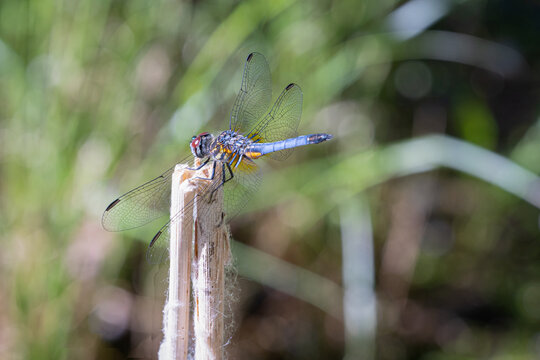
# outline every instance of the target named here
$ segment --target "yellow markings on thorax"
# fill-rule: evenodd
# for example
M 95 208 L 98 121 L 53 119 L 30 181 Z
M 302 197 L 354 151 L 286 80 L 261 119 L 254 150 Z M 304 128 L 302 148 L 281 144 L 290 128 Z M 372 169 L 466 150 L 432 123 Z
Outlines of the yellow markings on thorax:
M 232 150 L 228 148 L 223 146 L 224 145 L 220 145 L 220 153 L 222 153 L 227 154 L 227 155 L 232 153 Z
M 216 147 L 211 151 L 215 159 L 222 160 L 229 157 L 232 152 L 232 150 L 220 144 L 218 147 Z
M 259 152 L 246 152 L 244 155 L 249 158 L 252 159 L 256 159 L 262 156 L 263 155 Z

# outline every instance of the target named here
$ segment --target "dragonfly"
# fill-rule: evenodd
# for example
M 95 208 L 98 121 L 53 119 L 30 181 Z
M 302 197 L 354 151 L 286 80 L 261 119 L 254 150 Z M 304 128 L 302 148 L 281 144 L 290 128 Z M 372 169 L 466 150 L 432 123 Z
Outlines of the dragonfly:
M 247 57 L 244 68 L 241 87 L 233 106 L 229 121 L 229 128 L 216 136 L 206 132 L 193 136 L 190 143 L 191 154 L 179 163 L 185 163 L 197 157 L 199 165 L 189 169 L 197 170 L 207 165 L 213 167 L 210 174 L 196 196 L 209 197 L 218 189 L 223 187 L 223 200 L 227 222 L 242 209 L 257 190 L 261 180 L 261 173 L 254 160 L 264 156 L 279 160 L 285 160 L 294 148 L 307 145 L 318 144 L 331 139 L 332 135 L 324 133 L 297 136 L 297 129 L 301 117 L 303 97 L 300 87 L 294 83 L 288 84 L 270 108 L 272 96 L 270 68 L 263 54 L 253 52 Z M 137 187 L 116 199 L 108 205 L 102 216 L 102 226 L 109 231 L 123 231 L 142 226 L 169 213 L 172 175 L 174 166 L 159 176 Z M 170 219 L 157 233 L 149 244 L 146 257 L 151 264 L 160 263 L 168 258 L 169 228 L 185 213 L 192 211 L 194 204 L 194 200 L 188 203 L 176 214 L 171 214 Z

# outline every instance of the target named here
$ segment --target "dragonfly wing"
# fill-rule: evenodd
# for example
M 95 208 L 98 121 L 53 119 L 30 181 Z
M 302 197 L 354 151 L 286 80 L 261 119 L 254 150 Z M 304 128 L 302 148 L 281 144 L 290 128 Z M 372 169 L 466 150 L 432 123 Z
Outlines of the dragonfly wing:
M 109 231 L 121 231 L 139 227 L 167 214 L 170 208 L 171 177 L 175 167 L 172 167 L 156 178 L 130 191 L 112 202 L 105 210 L 102 217 L 102 224 L 105 229 Z
M 264 56 L 259 53 L 251 53 L 247 58 L 244 69 L 241 88 L 233 106 L 230 119 L 230 129 L 241 133 L 245 133 L 251 129 L 267 112 L 272 98 L 271 82 L 271 78 L 269 66 Z
M 299 86 L 293 83 L 288 85 L 282 92 L 276 101 L 269 113 L 251 130 L 248 136 L 255 140 L 266 142 L 273 142 L 295 137 L 297 136 L 297 131 L 302 111 L 303 94 Z M 293 149 L 288 149 L 276 152 L 267 155 L 275 160 L 284 160 L 290 155 Z
M 232 166 L 234 177 L 225 184 L 224 193 L 224 203 L 227 222 L 229 221 L 235 216 L 244 208 L 251 197 L 257 190 L 261 181 L 261 175 L 258 166 L 251 160 L 245 157 L 236 168 Z
M 160 264 L 168 260 L 169 256 L 169 251 L 168 253 L 169 245 L 170 229 L 171 223 L 174 223 L 173 219 L 168 221 L 156 234 L 150 243 L 146 252 L 146 256 L 148 263 L 153 264 Z

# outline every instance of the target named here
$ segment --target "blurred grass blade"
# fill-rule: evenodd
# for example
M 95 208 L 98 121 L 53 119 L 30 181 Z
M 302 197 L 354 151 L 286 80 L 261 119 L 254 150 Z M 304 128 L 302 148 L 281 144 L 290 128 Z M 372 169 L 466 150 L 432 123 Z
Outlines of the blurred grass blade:
M 343 284 L 344 289 L 343 304 L 345 331 L 345 360 L 360 359 L 369 360 L 374 358 L 374 349 L 377 319 L 376 310 L 376 297 L 374 289 L 374 251 L 370 212 L 366 201 L 362 196 L 358 196 L 339 208 L 341 224 Z
M 337 284 L 321 276 L 258 250 L 233 240 L 232 245 L 233 256 L 237 263 L 238 273 L 259 283 L 273 288 L 307 302 L 319 308 L 337 319 L 342 319 L 342 311 L 341 307 L 342 291 L 341 287 Z

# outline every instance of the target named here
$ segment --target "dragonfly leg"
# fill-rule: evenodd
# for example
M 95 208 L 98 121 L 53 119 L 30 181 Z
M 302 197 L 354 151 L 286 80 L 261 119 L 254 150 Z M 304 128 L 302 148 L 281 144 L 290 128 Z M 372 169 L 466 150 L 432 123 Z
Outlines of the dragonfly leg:
M 226 166 L 229 171 L 230 177 L 229 179 L 225 179 L 225 166 L 223 169 L 223 183 L 227 183 L 225 182 L 232 180 L 234 176 L 233 172 L 229 163 L 225 163 Z
M 213 163 L 212 172 L 210 176 L 211 177 L 206 178 L 202 177 L 195 177 L 196 179 L 207 180 L 213 180 L 215 176 L 215 172 L 217 163 L 217 161 L 214 161 Z M 202 166 L 198 168 L 200 169 Z M 206 164 L 208 161 L 207 159 Z
M 210 199 L 213 199 L 213 197 L 216 191 L 227 182 L 231 180 L 234 176 L 231 167 L 229 163 L 224 162 L 223 164 L 222 162 L 222 181 L 216 188 L 212 190 L 210 197 Z M 230 176 L 227 180 L 227 175 L 225 170 L 226 168 L 228 169 Z M 214 164 L 215 166 L 215 161 Z
M 242 160 L 242 159 L 244 155 L 242 154 L 239 159 L 235 167 L 235 169 L 237 169 Z M 231 173 L 232 175 L 232 172 Z
M 208 163 L 210 159 L 210 157 L 208 157 L 200 166 L 193 168 L 189 167 L 186 169 L 194 171 L 199 170 L 207 164 L 208 164 Z

